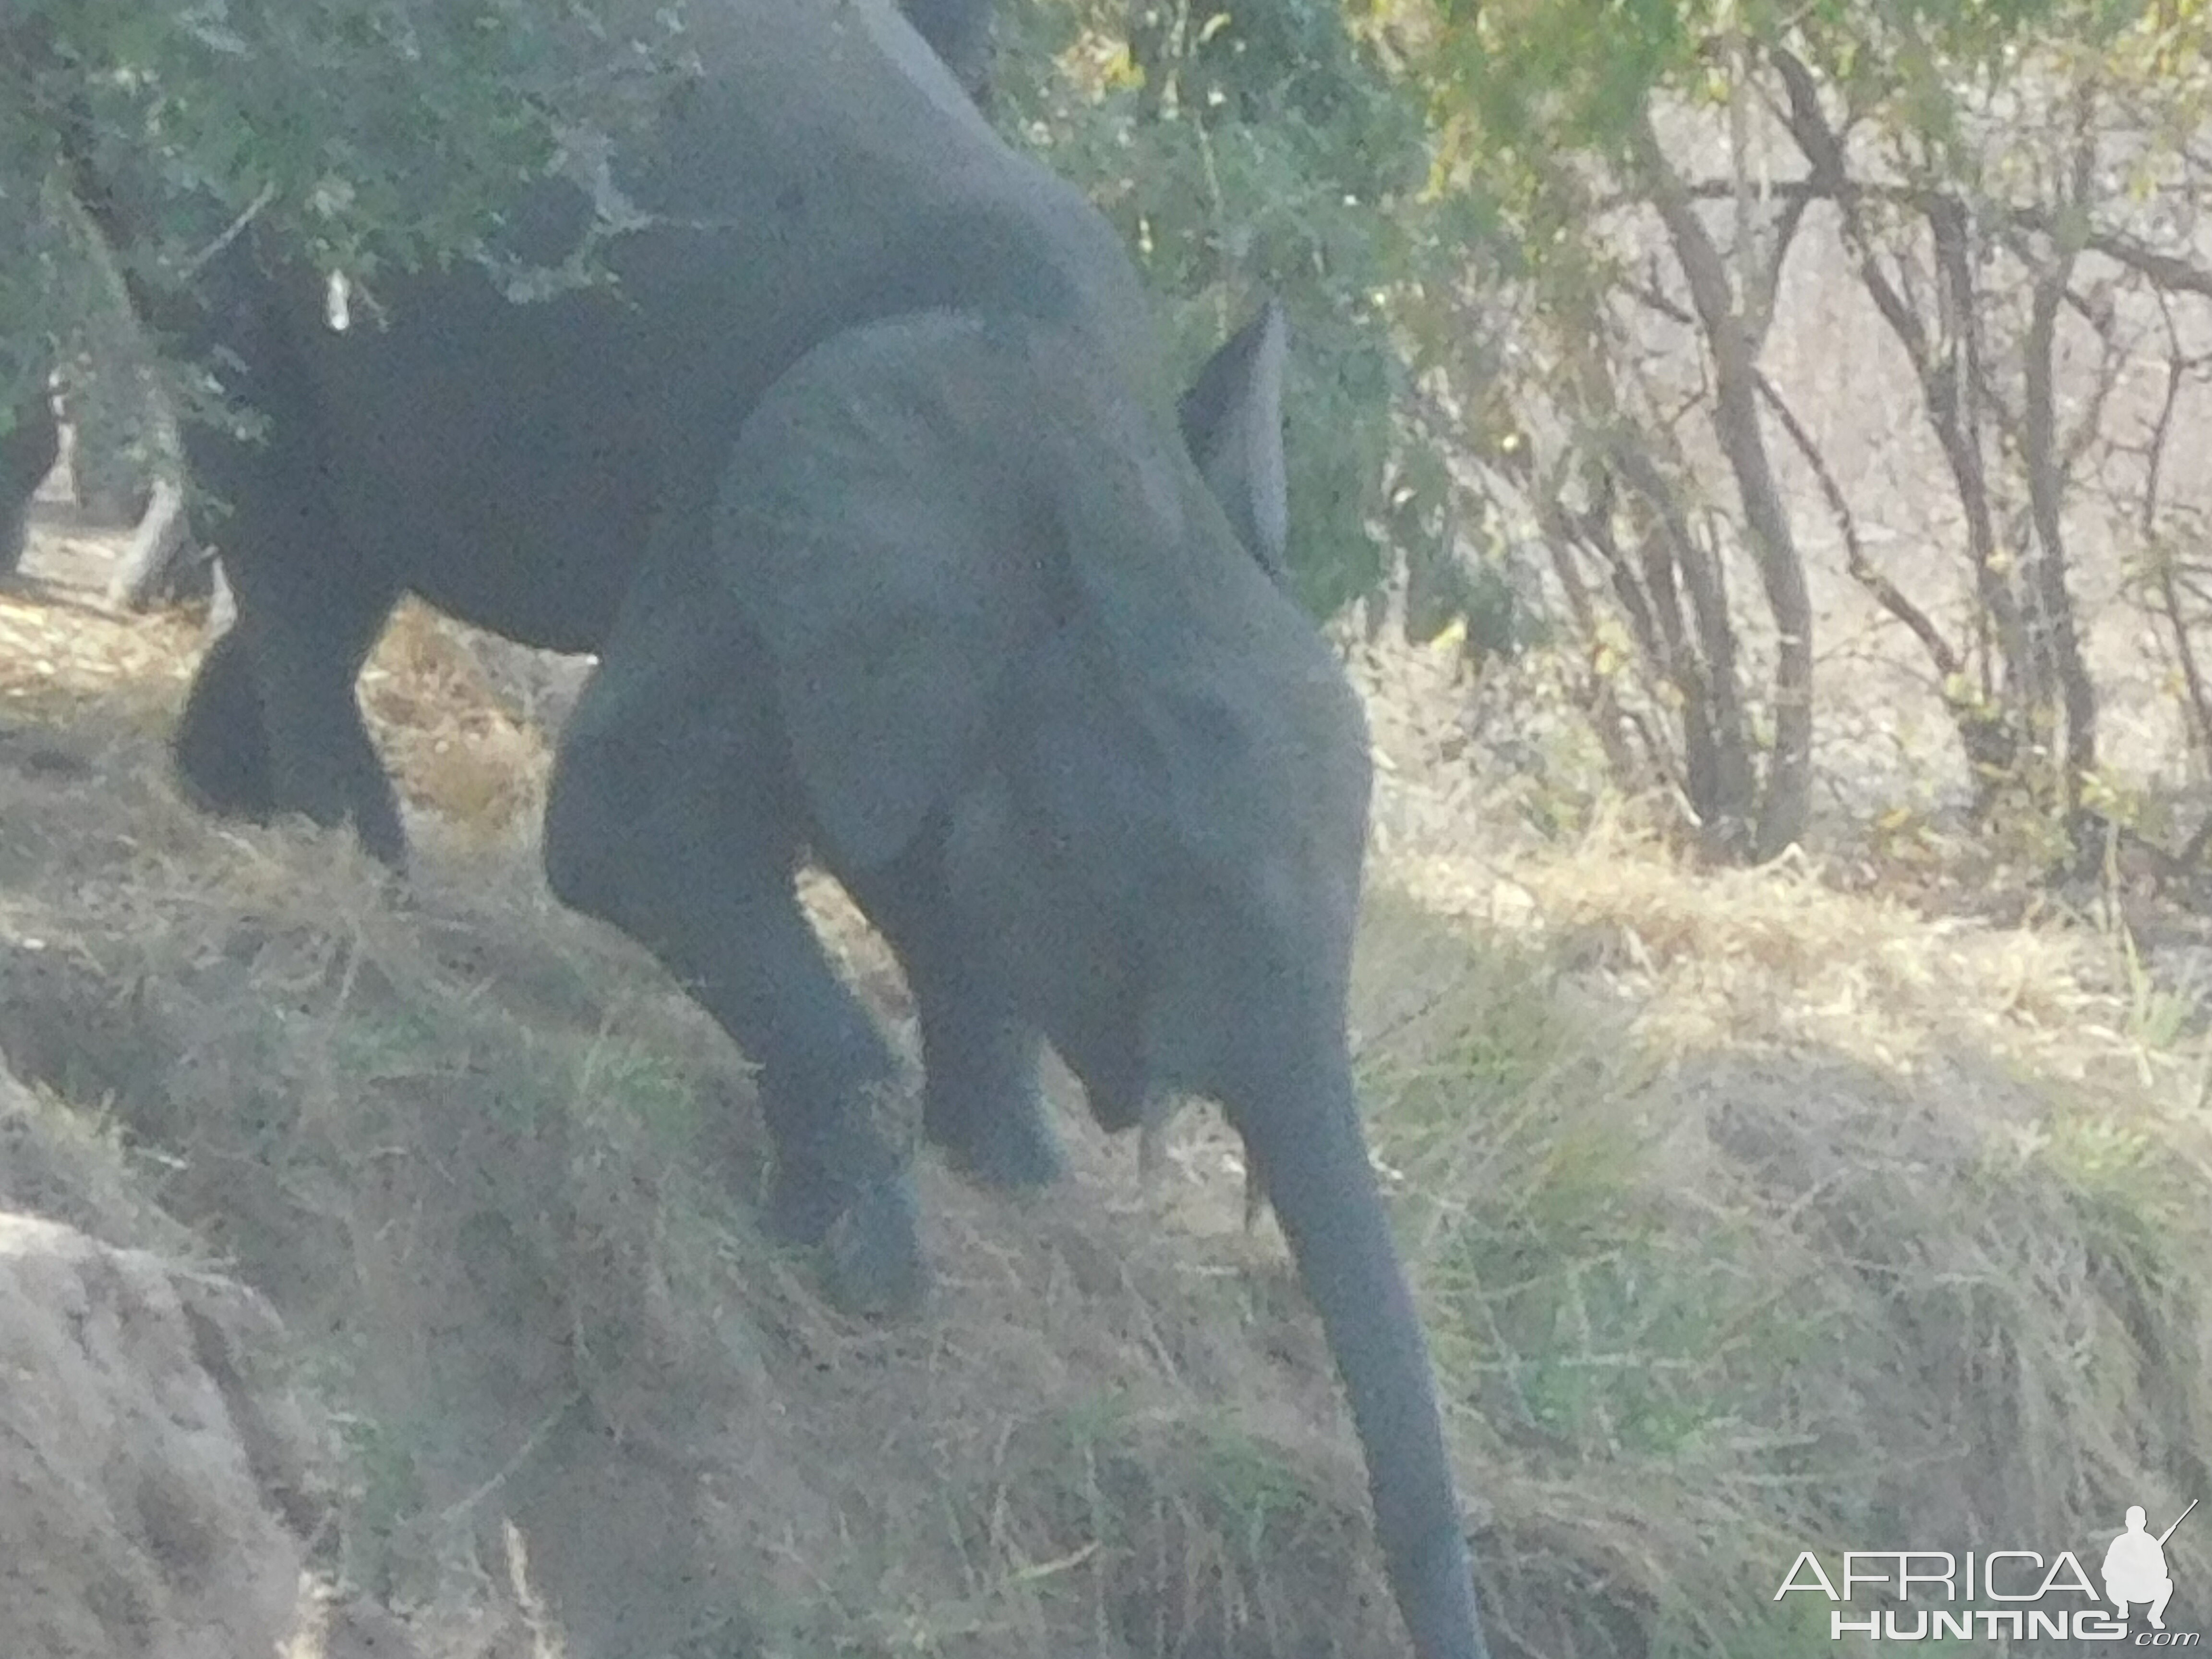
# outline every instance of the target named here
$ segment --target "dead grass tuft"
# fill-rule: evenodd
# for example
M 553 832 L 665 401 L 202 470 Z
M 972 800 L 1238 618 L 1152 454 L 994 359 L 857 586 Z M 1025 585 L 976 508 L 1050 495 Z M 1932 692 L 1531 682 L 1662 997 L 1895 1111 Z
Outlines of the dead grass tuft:
M 550 753 L 546 732 L 507 705 L 460 627 L 411 599 L 401 606 L 362 678 L 362 702 L 377 739 L 410 804 L 434 811 L 489 842 L 533 830 L 550 773 Z
M 1906 903 L 1879 894 L 1837 891 L 1808 862 L 1792 858 L 1763 869 L 1689 872 L 1646 843 L 1601 831 L 1570 848 L 1520 854 L 1507 871 L 1446 855 L 1407 856 L 1394 867 L 1408 892 L 1437 912 L 1540 939 L 1568 963 L 1638 1006 L 1637 1036 L 1665 1053 L 1691 1053 L 1727 1043 L 1812 1044 L 1851 1054 L 1884 1069 L 1906 1070 L 1948 1049 L 1975 1048 L 2039 1074 L 2077 1078 L 2118 1066 L 2142 1077 L 2174 1062 L 2146 1048 L 2131 1002 L 2112 987 L 2115 941 L 2078 929 L 1993 927 L 1967 917 L 1925 920 Z

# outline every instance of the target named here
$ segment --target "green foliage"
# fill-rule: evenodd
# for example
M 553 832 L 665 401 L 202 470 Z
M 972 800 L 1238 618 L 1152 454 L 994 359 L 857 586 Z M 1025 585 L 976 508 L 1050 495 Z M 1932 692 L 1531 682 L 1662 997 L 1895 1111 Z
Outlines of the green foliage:
M 129 252 L 134 276 L 180 283 L 249 222 L 304 246 L 322 264 L 356 271 L 483 255 L 501 228 L 491 207 L 544 167 L 574 128 L 617 129 L 685 54 L 680 9 L 642 0 L 210 0 L 174 9 L 113 0 L 32 0 L 5 27 L 9 96 L 0 104 L 0 398 L 12 401 L 35 366 L 84 337 L 90 280 L 85 227 L 58 205 L 74 154 L 121 185 L 118 207 L 158 234 Z M 1178 356 L 1194 364 L 1267 292 L 1289 307 L 1296 342 L 1290 396 L 1294 570 L 1305 599 L 1323 611 L 1373 589 L 1390 567 L 1388 541 L 1434 543 L 1449 486 L 1428 430 L 1408 420 L 1407 325 L 1424 321 L 1423 295 L 1448 289 L 1461 263 L 1458 204 L 1428 200 L 1427 103 L 1330 0 L 1121 8 L 1091 0 L 1044 0 L 1001 11 L 1001 124 L 1088 189 L 1124 233 L 1162 297 Z
M 2021 46 L 2045 34 L 2100 45 L 2139 23 L 2150 9 L 2134 0 L 1893 0 L 1874 6 L 1826 0 L 1808 7 L 1761 0 L 1446 0 L 1441 9 L 1440 106 L 1455 122 L 1464 122 L 1475 150 L 1510 167 L 1574 150 L 1620 155 L 1632 125 L 1661 89 L 1701 100 L 1726 97 L 1728 43 L 1796 45 L 1825 66 L 1862 106 L 1883 98 L 1911 108 L 1930 136 L 1954 118 L 1948 89 L 2004 71 Z
M 8 141 L 21 137 L 21 126 L 0 108 L 0 145 L 17 151 L 15 155 L 0 155 L 0 422 L 11 421 L 13 412 L 49 368 L 49 340 L 59 335 L 68 317 L 60 297 L 70 289 L 65 274 L 82 268 L 83 263 L 58 233 L 58 224 L 48 210 L 41 179 L 33 169 L 9 166 L 21 153 Z
M 1179 361 L 1194 366 L 1268 293 L 1290 312 L 1293 345 L 1288 404 L 1293 575 L 1306 602 L 1324 613 L 1374 589 L 1389 569 L 1389 532 L 1402 521 L 1432 535 L 1447 487 L 1440 464 L 1419 465 L 1429 436 L 1407 427 L 1408 359 L 1401 325 L 1425 285 L 1445 286 L 1460 263 L 1462 204 L 1425 200 L 1429 161 L 1423 98 L 1356 37 L 1340 9 L 1312 0 L 1261 0 L 1235 7 L 1107 8 L 1092 0 L 1039 0 L 1001 16 L 1000 84 L 1006 93 L 1006 128 L 1089 193 L 1122 232 L 1164 304 Z
M 1980 772 L 1977 813 L 2034 757 L 2049 780 L 2032 811 L 2071 807 L 2095 770 L 2095 688 L 2065 626 L 2039 645 L 2015 618 L 2064 613 L 2068 561 L 2096 556 L 2064 497 L 2133 464 L 2098 392 L 2057 411 L 2039 439 L 2027 416 L 2063 332 L 2094 332 L 2114 364 L 2136 319 L 2203 292 L 2203 273 L 2166 235 L 2200 191 L 2184 155 L 2207 110 L 2204 7 L 2116 0 L 1905 0 L 1783 6 L 1768 0 L 1406 0 L 1400 16 L 1438 133 L 1435 188 L 1483 204 L 1492 231 L 1471 246 L 1472 294 L 1512 343 L 1494 377 L 1463 355 L 1442 365 L 1488 492 L 1545 547 L 1586 669 L 1570 671 L 1620 786 L 1639 793 L 1664 777 L 1706 857 L 1770 856 L 1806 828 L 1816 686 L 1804 562 L 1830 537 L 1883 519 L 1894 499 L 1822 453 L 1792 374 L 1820 349 L 1796 307 L 1807 259 L 1864 290 L 1854 325 L 1880 329 L 1911 362 L 1913 416 L 1959 505 L 1917 529 L 1971 572 L 1978 614 L 1952 638 L 1919 572 L 1886 589 L 1856 551 L 1849 571 L 1941 675 L 1960 750 Z M 1702 574 L 1748 555 L 1763 576 L 1724 595 Z M 2033 558 L 1995 551 L 2005 521 L 2027 526 Z M 2031 290 L 2053 282 L 2063 301 L 2039 313 Z M 2151 526 L 2156 487 L 2126 511 Z M 1962 353 L 1978 366 L 1963 392 L 1955 377 Z M 1787 476 L 1802 461 L 1819 486 Z
M 13 9 L 0 40 L 8 94 L 0 103 L 0 392 L 17 388 L 24 364 L 79 322 L 84 260 L 53 187 L 77 178 L 72 161 L 91 161 L 124 200 L 87 206 L 121 205 L 156 236 L 130 252 L 139 274 L 182 281 L 244 223 L 255 221 L 300 242 L 326 263 L 358 270 L 470 254 L 495 227 L 485 208 L 544 167 L 566 130 L 618 125 L 681 52 L 674 20 L 639 0 L 319 0 L 309 4 L 240 0 L 153 8 L 121 0 L 36 0 Z
M 1447 61 L 1458 74 L 1464 111 L 1504 161 L 1525 150 L 1535 160 L 1566 135 L 1594 148 L 1618 145 L 1652 87 L 1694 68 L 1697 58 L 1693 17 L 1672 0 L 1508 0 L 1504 4 L 1452 4 L 1445 13 L 1454 27 Z
M 1126 16 L 1128 52 L 1149 101 L 1157 107 L 1176 90 L 1188 90 L 1192 106 L 1208 119 L 1218 110 L 1233 110 L 1236 118 L 1248 123 L 1291 112 L 1309 121 L 1328 122 L 1341 106 L 1349 65 L 1348 38 L 1334 6 L 1302 0 L 1259 0 L 1234 10 L 1174 0 L 1132 0 Z

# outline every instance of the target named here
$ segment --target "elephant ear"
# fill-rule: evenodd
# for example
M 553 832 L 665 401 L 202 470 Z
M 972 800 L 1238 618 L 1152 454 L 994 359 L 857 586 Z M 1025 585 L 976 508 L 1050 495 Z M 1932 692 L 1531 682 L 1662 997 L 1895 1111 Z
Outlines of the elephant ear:
M 1079 706 L 1035 690 L 1031 703 L 1054 711 L 1081 764 L 1056 764 L 1051 752 L 1036 753 L 1020 781 L 1028 800 L 1086 880 L 1133 895 L 1179 894 L 1276 941 L 1331 936 L 1356 906 L 1370 777 L 1364 717 L 1334 651 L 1296 603 L 1240 548 L 1226 514 L 1164 425 L 1079 356 L 1064 379 L 1079 383 L 1080 416 L 1050 426 L 1064 566 L 1085 656 Z M 1165 951 L 1194 963 L 1228 939 L 1221 926 L 1203 949 L 1185 929 Z M 1157 898 L 1136 907 L 1148 915 L 1176 914 L 1177 904 Z
M 777 380 L 744 422 L 724 475 L 715 518 L 715 560 L 726 589 L 767 656 L 794 765 L 824 851 L 865 869 L 896 857 L 942 805 L 950 785 L 972 767 L 1019 647 L 1043 625 L 1047 593 L 1040 552 L 1052 543 L 1050 504 L 1036 486 L 1028 369 L 1018 328 L 951 312 L 926 312 L 851 331 L 816 348 Z
M 1280 303 L 1270 297 L 1257 315 L 1211 357 L 1180 403 L 1179 419 L 1186 445 L 1238 537 L 1270 575 L 1281 581 L 1287 568 L 1288 504 L 1282 420 L 1283 381 L 1287 357 L 1287 326 Z

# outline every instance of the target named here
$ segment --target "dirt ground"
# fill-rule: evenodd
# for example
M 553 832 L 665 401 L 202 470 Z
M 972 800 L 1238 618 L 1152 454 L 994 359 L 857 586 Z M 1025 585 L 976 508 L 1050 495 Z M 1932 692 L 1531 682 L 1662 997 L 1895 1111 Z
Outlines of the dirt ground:
M 545 738 L 580 670 L 501 651 L 410 611 L 364 678 L 363 699 L 408 800 L 420 868 L 396 891 L 340 836 L 210 823 L 175 797 L 160 744 L 198 645 L 194 617 L 117 618 L 93 600 L 114 544 L 45 511 L 24 582 L 0 597 L 0 1052 L 24 1089 L 0 1091 L 0 1198 L 78 1231 L 55 1259 L 130 1249 L 147 1304 L 209 1284 L 256 1315 L 201 1371 L 269 1378 L 222 1407 L 244 1447 L 274 1401 L 297 1405 L 288 1460 L 226 1455 L 230 1571 L 304 1583 L 293 1658 L 811 1655 L 1382 1656 L 1402 1651 L 1370 1537 L 1364 1479 L 1324 1348 L 1271 1222 L 1244 1232 L 1238 1150 L 1210 1109 L 1180 1115 L 1164 1180 L 1143 1188 L 1133 1149 L 1064 1114 L 1075 1177 L 1047 1204 L 987 1200 L 923 1159 L 920 1182 L 939 1285 L 921 1318 L 884 1328 L 841 1320 L 752 1225 L 765 1155 L 743 1061 L 639 951 L 551 902 L 533 856 Z M 1927 917 L 1796 870 L 1693 878 L 1620 839 L 1545 851 L 1482 830 L 1481 803 L 1420 709 L 1442 664 L 1365 665 L 1383 775 L 1354 1018 L 1376 1142 L 1431 1318 L 1499 1653 L 1555 1656 L 1826 1652 L 1827 1630 L 1773 1623 L 1772 1589 L 1798 1547 L 1896 1547 L 1885 1526 L 1978 1547 L 2108 1534 L 2128 1501 L 2170 1515 L 2212 1482 L 2212 1154 L 2194 1015 L 2118 970 L 2109 936 Z M 847 965 L 911 1049 L 903 988 L 879 947 L 826 884 L 811 895 Z M 2195 1618 L 2212 1615 L 2212 1551 L 2185 1530 L 2171 1547 Z M 143 1526 L 118 1512 L 83 1524 L 120 1559 L 148 1556 Z M 37 1548 L 9 1544 L 12 1582 L 46 1570 Z

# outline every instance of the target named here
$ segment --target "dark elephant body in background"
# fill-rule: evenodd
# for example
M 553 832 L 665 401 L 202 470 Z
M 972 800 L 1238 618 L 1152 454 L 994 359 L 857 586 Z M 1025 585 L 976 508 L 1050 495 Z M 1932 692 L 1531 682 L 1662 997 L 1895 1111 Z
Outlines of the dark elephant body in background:
M 94 402 L 112 425 L 118 388 L 104 382 L 125 379 L 138 404 L 150 404 L 143 365 L 75 363 L 62 372 L 65 380 L 82 381 L 89 369 L 94 385 L 88 397 L 82 385 L 63 394 L 77 434 L 76 482 L 80 507 L 96 521 L 135 526 L 133 538 L 108 588 L 107 600 L 122 610 L 146 610 L 165 601 L 209 597 L 213 566 L 194 540 L 183 492 L 169 465 L 148 463 L 145 439 L 151 436 L 164 464 L 175 459 L 173 418 L 166 405 L 137 409 L 132 414 L 158 428 L 125 443 L 104 445 L 97 459 L 88 465 L 78 403 Z M 15 570 L 23 553 L 30 501 L 58 459 L 60 435 L 52 398 L 44 389 L 19 401 L 9 428 L 0 435 L 0 574 Z M 990 100 L 994 14 L 989 0 L 898 0 L 900 10 L 981 108 Z M 256 739 L 252 757 L 233 751 L 219 771 L 229 785 L 204 791 L 211 804 L 248 817 L 265 817 L 276 808 L 266 775 L 265 748 Z M 217 696 L 212 706 L 244 711 L 241 700 Z
M 295 809 L 326 823 L 351 819 L 373 852 L 396 863 L 404 851 L 397 806 L 352 701 L 355 675 L 402 592 L 526 644 L 575 653 L 599 647 L 653 520 L 683 479 L 703 511 L 716 450 L 735 416 L 811 342 L 870 319 L 938 303 L 1079 318 L 1165 394 L 1139 285 L 1111 230 L 1071 189 L 1011 154 L 908 32 L 896 33 L 907 62 L 891 72 L 871 30 L 840 23 L 829 58 L 733 89 L 707 79 L 685 94 L 650 155 L 625 159 L 611 184 L 626 198 L 698 228 L 617 238 L 605 250 L 629 303 L 598 290 L 517 306 L 480 275 L 405 277 L 351 301 L 352 326 L 334 331 L 321 273 L 262 261 L 252 238 L 241 238 L 203 272 L 195 308 L 143 307 L 194 356 L 218 348 L 240 365 L 224 378 L 233 395 L 271 418 L 265 445 L 240 446 L 201 428 L 186 444 L 196 483 L 229 508 L 216 535 L 240 612 L 238 636 L 211 653 L 195 684 L 177 742 L 186 781 L 211 807 L 255 817 Z M 512 255 L 551 266 L 574 249 L 592 213 L 586 190 L 563 184 L 544 190 L 514 215 Z
M 1428 1358 L 1357 1121 L 1344 1019 L 1369 787 L 1365 731 L 1340 664 L 1264 568 L 1281 559 L 1280 323 L 1271 313 L 1224 351 L 1178 409 L 1134 270 L 1109 225 L 1074 190 L 1003 144 L 917 34 L 878 0 L 719 0 L 688 19 L 702 72 L 672 90 L 651 131 L 514 206 L 508 255 L 555 267 L 596 227 L 617 283 L 517 304 L 474 268 L 405 276 L 349 295 L 338 328 L 326 279 L 246 233 L 204 264 L 188 298 L 141 297 L 156 323 L 266 422 L 259 442 L 198 426 L 185 439 L 195 479 L 228 509 L 219 533 L 239 615 L 197 678 L 178 741 L 186 775 L 218 805 L 354 823 L 368 848 L 396 863 L 404 849 L 396 804 L 353 700 L 356 673 L 402 591 L 521 641 L 602 658 L 560 742 L 544 850 L 555 891 L 652 949 L 756 1062 L 776 1156 L 772 1221 L 787 1237 L 823 1244 L 836 1290 L 868 1308 L 904 1301 L 921 1279 L 910 1182 L 868 1108 L 897 1069 L 883 1034 L 833 969 L 795 896 L 799 861 L 820 854 L 898 952 L 921 1017 L 927 1137 L 974 1176 L 1009 1188 L 1052 1180 L 1060 1159 L 1036 1079 L 1040 1030 L 1071 1065 L 1102 1123 L 1128 1127 L 1169 1088 L 1218 1097 L 1248 1143 L 1326 1326 L 1358 1426 L 1391 1581 L 1422 1659 L 1472 1659 L 1484 1652 Z M 129 234 L 127 188 L 95 204 L 114 234 Z

